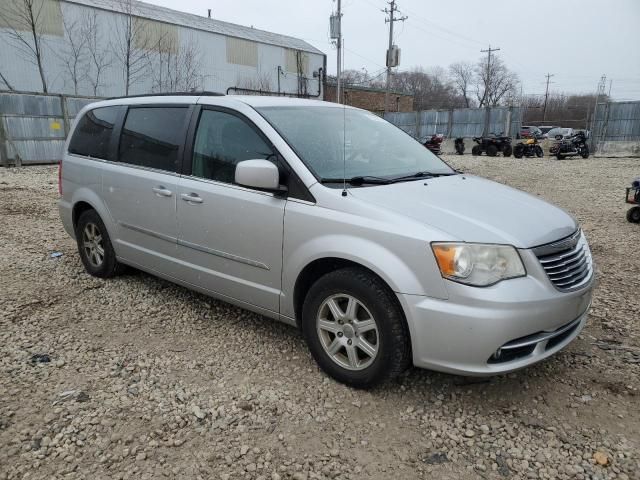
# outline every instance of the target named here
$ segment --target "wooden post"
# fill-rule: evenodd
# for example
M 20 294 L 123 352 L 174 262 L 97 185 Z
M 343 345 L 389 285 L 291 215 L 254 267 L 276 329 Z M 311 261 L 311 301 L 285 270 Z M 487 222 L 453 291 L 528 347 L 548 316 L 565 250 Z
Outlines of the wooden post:
M 63 118 L 63 124 L 64 128 L 65 138 L 66 139 L 69 133 L 70 129 L 70 122 L 68 116 L 68 110 L 66 100 L 67 97 L 64 95 L 60 95 L 61 107 L 62 114 Z

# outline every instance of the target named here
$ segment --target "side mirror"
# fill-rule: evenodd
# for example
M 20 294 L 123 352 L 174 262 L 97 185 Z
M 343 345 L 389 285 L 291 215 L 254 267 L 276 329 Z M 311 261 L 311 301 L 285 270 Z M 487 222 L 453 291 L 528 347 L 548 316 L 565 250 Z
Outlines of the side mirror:
M 279 180 L 279 172 L 277 167 L 271 162 L 267 160 L 257 159 L 255 160 L 247 160 L 239 162 L 236 166 L 235 173 L 235 182 L 240 185 L 268 191 L 277 191 L 281 190 Z
M 555 136 L 556 141 L 557 140 L 561 140 L 563 139 L 563 135 L 559 134 Z

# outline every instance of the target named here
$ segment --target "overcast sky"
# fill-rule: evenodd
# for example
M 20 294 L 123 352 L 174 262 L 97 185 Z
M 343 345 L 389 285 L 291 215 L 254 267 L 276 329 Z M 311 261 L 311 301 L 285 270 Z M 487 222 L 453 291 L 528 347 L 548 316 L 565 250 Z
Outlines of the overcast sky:
M 397 0 L 400 11 L 409 19 L 395 24 L 395 42 L 402 49 L 401 70 L 422 66 L 427 69 L 436 66 L 446 67 L 456 61 L 477 61 L 489 44 L 502 50 L 496 53 L 521 77 L 525 94 L 544 94 L 546 72 L 554 75 L 549 90 L 561 92 L 594 92 L 602 74 L 613 80 L 612 96 L 617 99 L 640 99 L 640 0 L 535 0 L 524 2 L 509 0 Z M 329 74 L 336 72 L 336 53 L 328 38 L 328 17 L 337 4 L 331 0 L 144 0 L 163 6 L 202 15 L 212 8 L 214 18 L 304 39 L 327 54 Z M 343 32 L 345 44 L 345 69 L 365 69 L 371 74 L 382 72 L 388 39 L 388 25 L 381 10 L 387 6 L 385 0 L 343 0 Z

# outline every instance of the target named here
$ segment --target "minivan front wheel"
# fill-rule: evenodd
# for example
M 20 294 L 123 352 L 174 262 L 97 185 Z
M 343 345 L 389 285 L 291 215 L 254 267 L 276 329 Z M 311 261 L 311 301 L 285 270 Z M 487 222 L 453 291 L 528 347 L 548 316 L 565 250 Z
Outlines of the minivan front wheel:
M 116 256 L 109 237 L 103 222 L 98 214 L 95 210 L 87 210 L 81 214 L 76 226 L 76 236 L 79 253 L 82 262 L 87 272 L 93 276 L 101 278 L 108 278 L 114 276 L 120 272 L 122 268 L 121 264 L 117 261 Z
M 411 356 L 409 337 L 404 316 L 392 292 L 379 278 L 363 269 L 355 267 L 350 267 L 331 272 L 323 276 L 310 288 L 303 305 L 302 328 L 304 336 L 313 356 L 321 368 L 334 379 L 357 388 L 369 388 L 395 377 L 408 367 Z

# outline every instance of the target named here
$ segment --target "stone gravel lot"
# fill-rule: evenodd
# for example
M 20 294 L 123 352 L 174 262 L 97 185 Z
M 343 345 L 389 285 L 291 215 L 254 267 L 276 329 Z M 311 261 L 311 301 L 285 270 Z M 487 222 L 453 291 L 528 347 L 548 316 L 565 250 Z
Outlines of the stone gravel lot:
M 471 379 L 412 369 L 395 382 L 371 391 L 355 391 L 332 381 L 318 370 L 296 330 L 136 271 L 102 282 L 85 274 L 72 240 L 65 234 L 57 216 L 57 174 L 54 166 L 0 170 L 0 478 L 147 479 L 169 478 L 192 479 L 502 479 L 513 478 L 640 479 L 640 226 L 625 222 L 624 188 L 640 171 L 640 159 L 529 160 L 477 157 L 446 157 L 459 168 L 532 192 L 567 209 L 579 219 L 590 241 L 597 266 L 598 283 L 588 325 L 577 340 L 552 359 L 514 374 L 483 379 Z

